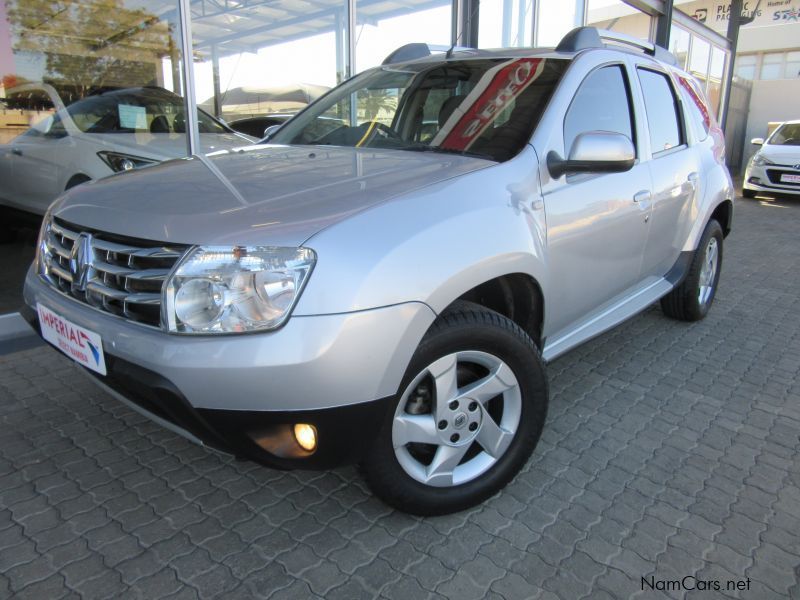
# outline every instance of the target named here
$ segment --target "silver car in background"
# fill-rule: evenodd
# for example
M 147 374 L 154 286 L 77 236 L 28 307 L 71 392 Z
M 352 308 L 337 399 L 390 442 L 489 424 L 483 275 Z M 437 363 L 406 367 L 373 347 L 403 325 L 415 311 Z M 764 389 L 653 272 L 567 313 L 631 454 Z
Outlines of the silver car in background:
M 546 363 L 660 300 L 665 315 L 688 322 L 704 318 L 714 301 L 721 270 L 723 242 L 731 228 L 733 187 L 724 162 L 723 138 L 698 85 L 663 49 L 617 35 L 582 27 L 567 35 L 555 50 L 461 50 L 432 56 L 419 44 L 396 51 L 384 64 L 341 84 L 280 128 L 266 144 L 158 165 L 74 188 L 52 206 L 42 226 L 38 256 L 25 281 L 26 315 L 48 341 L 82 365 L 109 392 L 184 436 L 278 468 L 327 468 L 345 461 L 360 461 L 371 489 L 387 503 L 416 514 L 442 514 L 467 508 L 491 496 L 513 478 L 534 450 L 545 422 L 548 399 Z

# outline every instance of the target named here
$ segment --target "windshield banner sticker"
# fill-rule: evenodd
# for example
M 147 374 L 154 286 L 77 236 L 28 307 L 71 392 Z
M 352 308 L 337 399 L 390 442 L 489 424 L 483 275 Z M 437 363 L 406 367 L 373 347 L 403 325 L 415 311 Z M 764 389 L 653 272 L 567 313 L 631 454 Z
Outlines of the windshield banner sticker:
M 476 86 L 455 110 L 431 143 L 432 147 L 438 145 L 444 148 L 461 151 L 467 151 L 475 141 L 511 104 L 514 99 L 518 96 L 540 76 L 544 68 L 545 60 L 537 58 L 521 58 L 504 63 L 486 72 Z

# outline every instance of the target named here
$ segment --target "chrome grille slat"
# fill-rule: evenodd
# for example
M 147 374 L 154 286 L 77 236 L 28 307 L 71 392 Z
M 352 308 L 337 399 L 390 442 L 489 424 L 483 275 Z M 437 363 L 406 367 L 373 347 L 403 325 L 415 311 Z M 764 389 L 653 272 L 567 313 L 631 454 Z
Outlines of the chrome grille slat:
M 73 280 L 71 274 L 63 269 L 59 266 L 55 265 L 51 265 L 48 269 L 59 277 L 69 283 Z
M 134 293 L 129 295 L 125 298 L 125 302 L 129 304 L 156 305 L 160 306 L 161 300 L 160 294 L 152 293 Z
M 95 270 L 105 272 L 117 276 L 142 281 L 165 279 L 169 272 L 169 269 L 147 269 L 139 270 L 129 267 L 123 267 L 107 263 L 101 260 L 95 259 L 93 266 Z
M 80 229 L 54 219 L 47 223 L 43 237 L 46 252 L 44 258 L 46 266 L 45 278 L 61 292 L 96 309 L 139 323 L 157 327 L 160 323 L 161 287 L 171 269 L 187 250 L 186 246 L 176 246 L 145 240 L 132 240 L 94 231 L 87 231 L 91 236 L 91 244 L 89 268 L 85 291 L 74 289 L 70 263 L 74 244 L 79 240 L 84 240 Z
M 79 235 L 79 233 L 68 229 L 54 222 L 51 222 L 50 227 L 51 231 L 62 237 L 68 238 L 74 241 Z

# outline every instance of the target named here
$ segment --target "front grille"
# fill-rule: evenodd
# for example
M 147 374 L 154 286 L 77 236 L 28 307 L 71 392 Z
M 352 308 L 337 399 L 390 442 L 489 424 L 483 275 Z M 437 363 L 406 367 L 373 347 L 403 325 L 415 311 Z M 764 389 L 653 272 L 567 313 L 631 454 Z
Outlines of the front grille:
M 74 226 L 56 218 L 45 224 L 42 241 L 43 277 L 63 293 L 102 311 L 123 317 L 132 321 L 156 327 L 160 325 L 161 290 L 168 273 L 185 252 L 187 247 L 144 240 L 132 239 Z M 83 261 L 75 243 L 86 244 Z M 85 262 L 85 275 L 82 279 L 80 265 L 70 264 Z
M 769 179 L 771 183 L 775 184 L 791 186 L 796 186 L 800 187 L 800 183 L 781 181 L 781 177 L 783 174 L 800 175 L 800 171 L 795 170 L 783 169 L 767 169 L 767 174 Z

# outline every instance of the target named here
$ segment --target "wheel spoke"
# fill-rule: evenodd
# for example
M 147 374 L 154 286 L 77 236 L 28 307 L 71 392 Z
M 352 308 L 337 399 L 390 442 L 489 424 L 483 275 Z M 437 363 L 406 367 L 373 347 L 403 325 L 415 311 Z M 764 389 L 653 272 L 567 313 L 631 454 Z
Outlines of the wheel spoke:
M 463 457 L 469 447 L 469 443 L 462 446 L 449 446 L 443 445 L 438 448 L 431 463 L 428 466 L 426 472 L 426 483 L 437 486 L 449 486 L 453 484 L 453 472 Z
M 406 414 L 395 417 L 392 427 L 392 438 L 395 449 L 412 442 L 434 444 L 440 443 L 436 434 L 436 423 L 432 415 L 428 414 L 422 415 L 415 415 Z
M 513 439 L 513 434 L 501 428 L 491 417 L 488 413 L 484 413 L 482 422 L 476 440 L 487 453 L 494 458 L 498 458 L 503 455 Z
M 497 369 L 485 377 L 460 390 L 459 396 L 468 397 L 477 400 L 483 404 L 501 394 L 516 385 L 516 379 L 511 370 L 504 362 Z
M 457 382 L 457 362 L 456 355 L 454 354 L 442 358 L 431 364 L 428 370 L 434 378 L 436 391 L 436 415 L 445 414 L 449 401 L 456 397 L 458 393 Z

